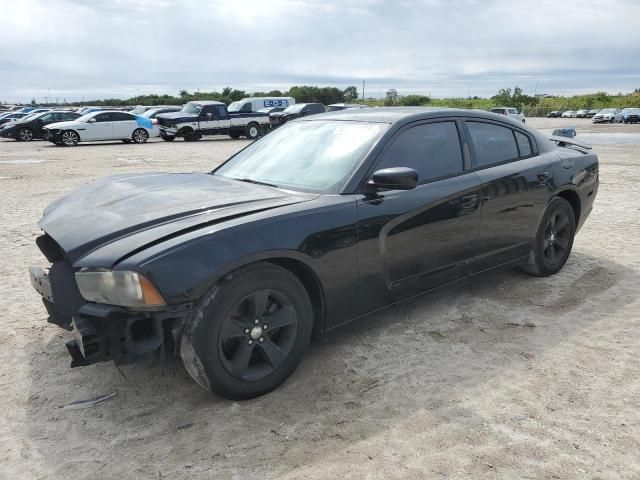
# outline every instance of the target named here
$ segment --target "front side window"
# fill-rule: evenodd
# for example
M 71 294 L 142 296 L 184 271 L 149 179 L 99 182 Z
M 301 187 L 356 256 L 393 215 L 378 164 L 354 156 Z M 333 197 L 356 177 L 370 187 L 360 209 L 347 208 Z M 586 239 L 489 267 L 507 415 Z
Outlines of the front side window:
M 467 122 L 467 126 L 475 154 L 472 160 L 473 167 L 482 167 L 518 158 L 519 154 L 513 132 L 510 128 L 488 123 L 476 122 Z
M 95 116 L 96 122 L 110 122 L 112 118 L 112 114 L 110 113 L 100 113 Z
M 376 169 L 399 167 L 407 167 L 418 171 L 420 182 L 428 181 L 461 173 L 463 169 L 463 160 L 457 127 L 454 121 L 447 122 L 423 124 L 408 129 L 400 133 L 385 150 Z
M 303 121 L 288 123 L 256 141 L 227 161 L 213 173 L 217 176 L 257 183 L 265 183 L 286 189 L 325 193 L 337 193 L 364 158 L 367 153 L 389 125 L 385 123 L 377 123 L 346 121 Z
M 181 111 L 184 113 L 188 114 L 192 114 L 196 115 L 199 114 L 202 108 L 202 105 L 201 105 L 189 103 L 185 104 Z

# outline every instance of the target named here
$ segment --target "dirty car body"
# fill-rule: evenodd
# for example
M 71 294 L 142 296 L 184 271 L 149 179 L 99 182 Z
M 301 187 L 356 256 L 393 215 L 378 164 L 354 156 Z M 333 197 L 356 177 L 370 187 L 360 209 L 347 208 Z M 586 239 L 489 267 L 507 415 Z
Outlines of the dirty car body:
M 533 243 L 548 206 L 560 197 L 570 203 L 575 215 L 575 231 L 581 227 L 591 210 L 598 187 L 598 156 L 571 139 L 558 137 L 553 141 L 517 121 L 491 113 L 450 109 L 382 108 L 324 114 L 296 120 L 248 146 L 211 173 L 161 173 L 126 174 L 103 178 L 50 204 L 39 223 L 43 233 L 36 243 L 51 264 L 49 270 L 31 268 L 31 283 L 41 295 L 51 322 L 75 333 L 67 345 L 74 366 L 113 360 L 121 364 L 180 350 L 181 338 L 206 294 L 245 266 L 266 262 L 292 273 L 305 288 L 313 308 L 313 330 L 320 333 L 387 305 L 497 267 L 514 267 L 531 262 Z M 343 126 L 371 137 L 338 182 L 319 188 L 289 184 L 271 186 L 266 178 L 240 179 L 225 176 L 242 155 L 258 155 L 273 144 L 296 130 L 330 129 L 335 134 Z M 504 133 L 513 139 L 513 153 L 505 151 L 499 140 Z M 422 142 L 433 142 L 428 158 L 422 158 Z M 118 287 L 129 293 L 125 301 L 119 299 Z M 393 183 L 396 176 L 409 183 L 414 174 L 413 184 Z M 331 148 L 353 148 L 339 142 Z M 326 155 L 320 146 L 313 155 Z M 321 177 L 325 167 L 312 174 Z

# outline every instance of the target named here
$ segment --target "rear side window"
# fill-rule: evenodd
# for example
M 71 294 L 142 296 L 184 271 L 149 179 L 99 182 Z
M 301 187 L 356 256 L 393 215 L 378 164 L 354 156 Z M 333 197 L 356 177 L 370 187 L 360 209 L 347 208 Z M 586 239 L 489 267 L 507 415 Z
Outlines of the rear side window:
M 511 129 L 493 124 L 477 122 L 467 122 L 467 127 L 469 131 L 475 154 L 472 160 L 472 167 L 482 167 L 510 160 L 517 159 L 519 155 L 514 135 Z
M 517 131 L 514 131 L 515 136 L 520 156 L 521 157 L 526 157 L 531 156 L 532 152 L 531 144 L 528 136 L 525 135 Z
M 122 112 L 114 112 L 116 113 L 112 113 L 112 121 L 129 121 L 136 120 L 134 116 L 130 114 Z
M 384 152 L 381 160 L 376 168 L 408 167 L 416 170 L 419 174 L 419 181 L 421 182 L 454 175 L 461 173 L 463 169 L 463 162 L 461 148 L 457 128 L 455 122 L 442 122 L 425 124 L 412 127 L 402 132 Z

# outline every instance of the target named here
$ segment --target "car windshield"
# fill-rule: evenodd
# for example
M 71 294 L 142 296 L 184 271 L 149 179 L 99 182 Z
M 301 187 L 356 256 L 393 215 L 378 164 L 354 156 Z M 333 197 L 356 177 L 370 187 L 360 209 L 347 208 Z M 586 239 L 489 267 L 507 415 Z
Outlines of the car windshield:
M 238 101 L 234 102 L 232 102 L 228 107 L 227 109 L 229 113 L 239 112 L 246 102 Z
M 189 114 L 199 114 L 202 108 L 202 105 L 188 103 L 183 106 L 181 112 Z
M 44 113 L 45 112 L 35 112 L 37 113 L 33 113 L 27 114 L 27 115 L 20 118 L 19 119 L 20 122 L 26 121 L 30 121 L 38 117 Z
M 606 109 L 601 109 L 599 113 L 615 113 L 616 111 L 616 109 L 610 108 Z
M 298 113 L 304 108 L 306 104 L 297 104 L 287 107 L 284 111 L 284 113 Z
M 81 116 L 73 121 L 85 123 L 87 122 L 92 118 L 99 112 L 91 112 Z
M 289 123 L 253 143 L 215 170 L 214 175 L 250 182 L 267 184 L 286 189 L 308 191 L 320 193 L 337 193 L 347 179 L 376 141 L 389 125 L 385 123 L 376 123 L 337 121 L 307 121 Z

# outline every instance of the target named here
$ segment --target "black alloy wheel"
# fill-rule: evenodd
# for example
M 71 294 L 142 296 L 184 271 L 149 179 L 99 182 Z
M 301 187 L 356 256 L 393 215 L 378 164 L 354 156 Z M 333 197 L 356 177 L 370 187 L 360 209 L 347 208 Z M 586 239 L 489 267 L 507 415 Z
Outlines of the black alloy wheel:
M 297 314 L 288 297 L 281 292 L 274 290 L 264 289 L 253 292 L 236 304 L 223 321 L 219 342 L 219 352 L 222 363 L 229 374 L 241 380 L 248 381 L 260 380 L 274 372 L 291 352 L 295 342 L 298 322 Z
M 575 214 L 570 203 L 563 198 L 556 197 L 549 204 L 539 226 L 538 231 L 534 239 L 528 264 L 522 268 L 528 273 L 537 276 L 547 276 L 555 274 L 561 270 L 570 255 L 575 234 L 576 224 Z
M 186 323 L 180 343 L 180 355 L 187 371 L 199 385 L 226 398 L 237 400 L 252 398 L 269 392 L 284 382 L 298 366 L 310 341 L 314 320 L 314 313 L 309 295 L 298 277 L 288 270 L 267 262 L 259 262 L 241 268 L 227 275 L 213 286 L 202 298 Z
M 568 256 L 568 249 L 570 248 L 572 240 L 572 230 L 570 227 L 570 220 L 565 211 L 557 210 L 552 214 L 548 220 L 545 230 L 543 242 L 543 252 L 545 261 L 549 266 L 553 266 L 562 261 Z

